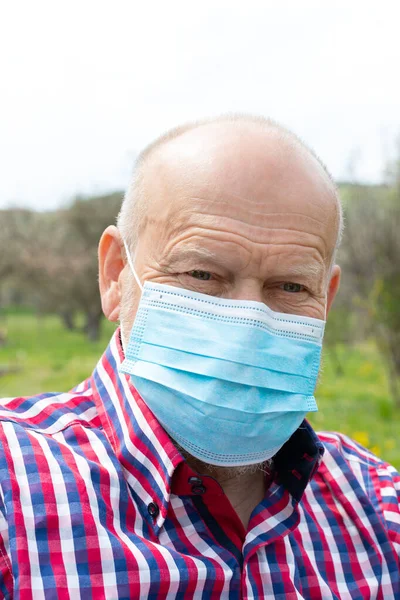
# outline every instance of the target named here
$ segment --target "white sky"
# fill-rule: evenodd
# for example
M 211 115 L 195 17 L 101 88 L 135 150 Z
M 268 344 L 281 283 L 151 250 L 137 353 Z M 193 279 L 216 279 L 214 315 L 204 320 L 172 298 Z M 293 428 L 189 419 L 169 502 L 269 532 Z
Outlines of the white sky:
M 187 1 L 54 0 L 2 1 L 0 19 L 0 207 L 16 203 L 41 209 L 55 207 L 78 193 L 98 193 L 126 186 L 136 152 L 166 129 L 187 120 L 229 111 L 249 111 L 273 117 L 288 126 L 312 145 L 337 178 L 349 178 L 350 162 L 358 178 L 376 182 L 400 132 L 400 46 L 399 42 L 400 0 L 213 0 Z

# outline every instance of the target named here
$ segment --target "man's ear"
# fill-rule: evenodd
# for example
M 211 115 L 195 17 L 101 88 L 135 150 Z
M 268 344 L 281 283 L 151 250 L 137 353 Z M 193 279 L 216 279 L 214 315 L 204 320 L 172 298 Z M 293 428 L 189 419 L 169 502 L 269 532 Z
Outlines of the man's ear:
M 102 307 L 104 314 L 108 320 L 114 322 L 118 321 L 120 312 L 121 290 L 121 274 L 125 266 L 122 253 L 122 240 L 118 229 L 114 226 L 109 226 L 104 232 L 101 237 L 98 250 L 99 264 L 99 283 Z
M 328 314 L 331 308 L 334 299 L 336 295 L 339 288 L 341 276 L 341 270 L 338 265 L 334 265 L 332 269 L 331 276 L 328 288 L 327 297 L 327 304 L 326 313 Z

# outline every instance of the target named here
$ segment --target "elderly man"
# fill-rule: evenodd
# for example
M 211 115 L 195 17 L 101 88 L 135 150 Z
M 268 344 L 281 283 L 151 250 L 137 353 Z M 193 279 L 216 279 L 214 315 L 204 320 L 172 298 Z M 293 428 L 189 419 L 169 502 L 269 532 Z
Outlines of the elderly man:
M 262 118 L 240 116 L 219 118 L 178 128 L 161 137 L 141 154 L 116 227 L 111 226 L 103 233 L 99 249 L 100 290 L 105 317 L 121 324 L 91 377 L 68 393 L 3 400 L 1 412 L 1 593 L 4 598 L 160 599 L 165 598 L 400 599 L 400 478 L 393 468 L 339 433 L 316 434 L 303 417 L 318 408 L 313 395 L 319 368 L 324 323 L 339 285 L 340 271 L 334 260 L 342 223 L 340 204 L 330 176 L 315 155 L 287 130 Z

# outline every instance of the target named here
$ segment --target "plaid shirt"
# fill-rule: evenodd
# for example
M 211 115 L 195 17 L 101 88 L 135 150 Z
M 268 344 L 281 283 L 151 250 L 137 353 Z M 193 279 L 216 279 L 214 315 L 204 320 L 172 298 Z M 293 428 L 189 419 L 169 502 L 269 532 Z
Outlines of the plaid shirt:
M 315 434 L 306 421 L 275 457 L 275 477 L 261 503 L 255 508 L 246 531 L 216 480 L 194 473 L 131 385 L 128 377 L 117 372 L 123 356 L 117 331 L 91 378 L 76 387 L 72 392 L 2 400 L 0 411 L 0 484 L 0 598 L 31 599 L 142 599 L 273 598 L 282 600 L 301 599 L 400 599 L 399 555 L 400 551 L 400 478 L 395 470 L 344 436 L 333 433 Z

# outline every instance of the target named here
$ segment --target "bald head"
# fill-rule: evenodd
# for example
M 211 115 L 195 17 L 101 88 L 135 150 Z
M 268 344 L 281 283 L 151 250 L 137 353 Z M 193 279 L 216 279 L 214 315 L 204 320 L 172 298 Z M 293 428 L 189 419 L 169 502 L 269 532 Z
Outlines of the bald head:
M 132 180 L 128 188 L 118 220 L 118 227 L 131 250 L 135 248 L 141 231 L 151 217 L 152 209 L 157 199 L 149 190 L 163 186 L 164 178 L 174 171 L 180 179 L 180 185 L 189 185 L 193 172 L 199 173 L 206 164 L 214 166 L 212 179 L 205 177 L 203 185 L 220 186 L 224 178 L 229 180 L 229 187 L 232 192 L 236 189 L 239 193 L 242 186 L 250 182 L 251 194 L 255 193 L 257 187 L 261 185 L 265 175 L 274 176 L 277 167 L 282 165 L 287 169 L 285 179 L 289 177 L 294 178 L 291 172 L 294 164 L 310 174 L 313 170 L 315 175 L 320 181 L 324 181 L 327 195 L 320 198 L 325 211 L 333 211 L 332 233 L 334 240 L 331 255 L 332 262 L 341 238 L 343 223 L 341 206 L 333 180 L 322 161 L 297 136 L 274 121 L 260 117 L 249 115 L 228 115 L 211 119 L 189 123 L 171 130 L 161 136 L 143 150 L 137 159 Z M 156 179 L 159 185 L 154 185 Z
M 110 320 L 120 320 L 125 332 L 130 332 L 141 293 L 126 263 L 123 240 L 127 243 L 134 260 L 136 273 L 142 285 L 147 281 L 180 287 L 213 296 L 262 302 L 275 311 L 325 319 L 339 285 L 340 268 L 333 264 L 341 228 L 341 210 L 335 187 L 324 165 L 296 136 L 273 122 L 260 118 L 241 116 L 221 118 L 187 125 L 167 133 L 142 152 L 138 159 L 132 183 L 126 195 L 118 220 L 118 227 L 107 228 L 100 243 L 100 286 L 104 312 Z

